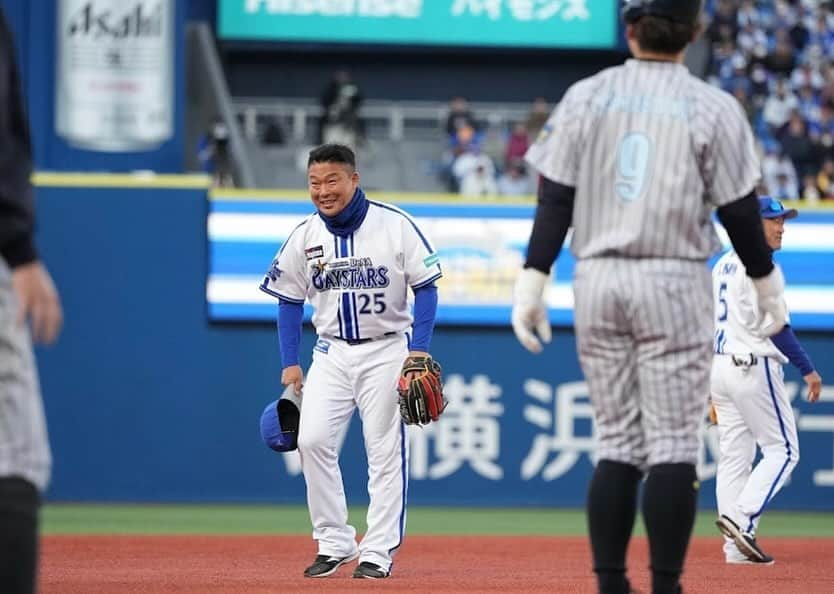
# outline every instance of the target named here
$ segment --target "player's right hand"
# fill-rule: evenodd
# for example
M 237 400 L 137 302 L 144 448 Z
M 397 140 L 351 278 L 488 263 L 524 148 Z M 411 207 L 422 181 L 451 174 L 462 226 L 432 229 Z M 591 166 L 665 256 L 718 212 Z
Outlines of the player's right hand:
M 815 370 L 803 377 L 804 380 L 808 388 L 807 400 L 812 403 L 818 401 L 821 393 L 822 383 L 821 377 Z
M 757 301 L 761 319 L 767 322 L 758 329 L 765 336 L 773 336 L 782 330 L 787 322 L 788 315 L 787 308 L 784 298 L 785 283 L 783 274 L 779 266 L 774 263 L 774 268 L 767 276 L 753 280 L 757 296 Z
M 298 396 L 302 393 L 303 383 L 303 371 L 299 365 L 287 366 L 282 370 L 281 381 L 282 385 L 287 386 L 292 384 L 295 392 Z
M 63 322 L 63 314 L 59 296 L 51 277 L 40 261 L 35 261 L 15 267 L 12 271 L 12 285 L 19 303 L 17 323 L 21 324 L 31 320 L 31 331 L 34 341 L 50 345 L 59 335 Z
M 539 354 L 543 350 L 542 342 L 546 344 L 551 341 L 552 335 L 548 314 L 543 298 L 544 288 L 550 276 L 531 268 L 527 268 L 522 270 L 517 279 L 514 289 L 514 303 L 512 311 L 512 326 L 517 339 L 526 349 L 535 354 Z

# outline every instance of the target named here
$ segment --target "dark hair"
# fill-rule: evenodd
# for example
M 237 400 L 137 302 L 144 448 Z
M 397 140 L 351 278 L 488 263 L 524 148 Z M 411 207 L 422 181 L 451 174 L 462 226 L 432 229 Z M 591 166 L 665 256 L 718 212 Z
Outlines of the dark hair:
M 632 26 L 635 38 L 641 50 L 656 53 L 672 55 L 679 53 L 692 41 L 699 26 L 698 24 L 686 24 L 674 22 L 668 19 L 651 15 L 646 15 L 637 20 Z
M 339 144 L 324 144 L 310 151 L 308 161 L 307 167 L 315 163 L 341 163 L 347 165 L 354 171 L 356 167 L 356 159 L 353 150 L 347 146 Z

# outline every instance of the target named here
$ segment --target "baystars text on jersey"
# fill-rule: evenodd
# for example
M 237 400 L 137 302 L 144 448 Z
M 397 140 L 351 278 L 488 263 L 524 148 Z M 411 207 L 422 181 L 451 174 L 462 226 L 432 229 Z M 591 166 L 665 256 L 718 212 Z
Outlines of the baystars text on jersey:
M 374 288 L 383 288 L 389 285 L 388 266 L 374 266 L 370 257 L 351 257 L 349 258 L 339 258 L 327 263 L 317 262 L 310 266 L 311 274 L 311 282 L 315 289 L 320 292 L 332 290 L 348 290 Z

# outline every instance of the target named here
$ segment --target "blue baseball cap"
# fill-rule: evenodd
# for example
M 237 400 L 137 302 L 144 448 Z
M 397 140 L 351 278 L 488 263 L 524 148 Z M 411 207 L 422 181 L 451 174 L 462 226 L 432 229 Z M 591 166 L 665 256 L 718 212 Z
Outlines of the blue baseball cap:
M 782 217 L 785 219 L 792 219 L 798 216 L 798 210 L 791 208 L 787 210 L 781 202 L 773 198 L 766 196 L 759 198 L 760 211 L 762 218 L 770 219 Z
M 263 411 L 260 420 L 260 432 L 265 445 L 274 451 L 281 452 L 291 451 L 297 449 L 297 443 L 301 403 L 301 395 L 295 393 L 293 386 L 289 385 L 279 399 L 268 404 Z

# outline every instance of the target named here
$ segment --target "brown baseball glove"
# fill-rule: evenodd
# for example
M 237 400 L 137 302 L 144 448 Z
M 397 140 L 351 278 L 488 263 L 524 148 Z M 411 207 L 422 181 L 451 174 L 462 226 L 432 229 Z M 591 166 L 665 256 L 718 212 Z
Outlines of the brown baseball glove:
M 399 406 L 402 419 L 407 424 L 425 425 L 438 419 L 446 407 L 448 403 L 443 394 L 441 381 L 442 373 L 441 366 L 430 356 L 408 356 L 404 362 L 398 383 Z

